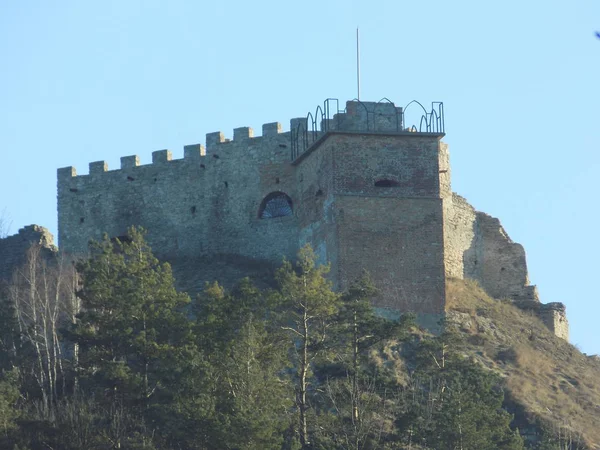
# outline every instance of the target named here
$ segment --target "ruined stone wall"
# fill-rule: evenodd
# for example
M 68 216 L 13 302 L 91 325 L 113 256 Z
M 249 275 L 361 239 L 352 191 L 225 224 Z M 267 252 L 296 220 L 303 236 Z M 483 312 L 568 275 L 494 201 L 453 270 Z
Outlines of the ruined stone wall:
M 515 299 L 526 297 L 533 291 L 529 284 L 525 253 L 523 246 L 511 240 L 498 220 L 484 213 L 478 212 L 476 222 L 479 238 L 476 242 L 480 243 L 482 260 L 477 260 L 478 269 L 477 273 L 481 283 L 488 293 L 494 297 L 506 297 Z M 476 258 L 479 251 L 475 251 Z
M 42 247 L 42 255 L 49 258 L 53 257 L 56 253 L 56 248 L 54 247 L 53 236 L 46 228 L 36 225 L 29 225 L 19 230 L 17 234 L 0 239 L 0 282 L 8 282 L 11 278 L 14 270 L 23 264 L 26 260 L 27 250 L 33 245 L 38 245 Z
M 524 249 L 521 245 L 512 241 L 498 220 L 484 213 L 476 211 L 464 198 L 452 192 L 450 186 L 450 169 L 448 149 L 444 144 L 440 150 L 440 184 L 443 188 L 442 192 L 444 217 L 444 252 L 445 272 L 448 277 L 475 279 L 491 296 L 499 298 L 526 299 L 538 300 L 535 286 L 529 286 L 528 274 Z
M 565 340 L 569 341 L 569 326 L 566 314 L 566 309 L 564 304 L 556 302 L 542 305 L 539 312 L 539 317 L 555 335 Z
M 481 278 L 479 274 L 478 261 L 483 259 L 481 254 L 482 248 L 480 241 L 481 237 L 477 232 L 476 219 L 476 211 L 465 199 L 454 194 L 444 198 L 444 231 L 445 261 L 446 275 L 450 277 L 475 279 L 481 282 Z
M 569 326 L 566 314 L 566 306 L 562 303 L 556 302 L 545 304 L 543 304 L 536 300 L 528 299 L 515 299 L 515 305 L 521 309 L 531 312 L 537 316 L 548 328 L 553 333 L 558 337 L 568 341 L 569 339 Z
M 512 241 L 498 220 L 484 213 L 476 211 L 464 198 L 455 194 L 444 198 L 444 234 L 445 272 L 448 277 L 475 279 L 491 297 L 512 299 L 518 307 L 533 311 L 548 327 L 557 336 L 567 340 L 569 335 L 568 324 L 564 305 L 560 303 L 541 304 L 536 287 L 529 284 L 525 252 L 522 245 Z
M 453 194 L 453 196 L 444 200 L 445 263 L 447 276 L 477 280 L 490 295 L 497 298 L 528 299 L 538 299 L 534 286 L 530 286 L 524 249 L 521 245 L 512 241 L 498 220 L 482 212 L 477 212 L 463 197 Z

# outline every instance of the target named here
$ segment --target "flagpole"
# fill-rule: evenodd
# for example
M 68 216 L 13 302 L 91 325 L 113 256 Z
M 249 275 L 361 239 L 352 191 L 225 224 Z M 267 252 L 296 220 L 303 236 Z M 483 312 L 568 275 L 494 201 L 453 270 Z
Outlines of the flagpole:
M 359 29 L 357 26 L 356 33 L 356 50 L 357 72 L 357 99 L 360 100 L 360 58 L 359 37 Z

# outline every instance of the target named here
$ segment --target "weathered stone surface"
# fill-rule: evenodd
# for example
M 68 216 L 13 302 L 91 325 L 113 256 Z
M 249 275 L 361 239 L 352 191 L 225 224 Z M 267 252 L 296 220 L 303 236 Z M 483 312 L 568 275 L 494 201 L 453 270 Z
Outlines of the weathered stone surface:
M 490 296 L 497 298 L 508 298 L 514 300 L 520 308 L 533 310 L 547 326 L 559 337 L 568 340 L 568 325 L 564 305 L 560 304 L 540 305 L 537 287 L 529 284 L 525 252 L 521 245 L 512 241 L 498 220 L 484 213 L 478 212 L 463 198 L 455 193 L 444 198 L 445 265 L 446 275 L 452 277 L 475 279 Z
M 569 339 L 569 327 L 566 315 L 566 308 L 564 304 L 556 302 L 542 305 L 540 311 L 540 318 L 556 336 L 568 341 Z
M 522 300 L 530 299 L 538 300 L 537 289 L 529 284 L 525 252 L 521 245 L 513 242 L 507 234 L 498 219 L 477 211 L 460 196 L 455 194 L 444 199 L 445 220 L 444 225 L 445 232 L 446 272 L 448 276 L 477 280 L 490 295 L 497 298 L 503 297 Z
M 43 251 L 43 256 L 47 257 L 51 257 L 55 255 L 57 250 L 53 241 L 53 236 L 46 228 L 36 225 L 29 225 L 19 230 L 17 234 L 0 239 L 0 282 L 6 282 L 10 280 L 14 271 L 25 262 L 27 251 L 32 245 L 39 245 Z
M 522 309 L 534 312 L 555 335 L 568 341 L 569 337 L 569 330 L 568 321 L 566 315 L 566 308 L 563 303 L 555 302 L 544 304 L 540 303 L 538 299 L 515 299 L 515 305 Z
M 382 294 L 374 301 L 377 307 L 428 314 L 441 314 L 444 310 L 445 290 L 443 264 L 442 204 L 439 193 L 437 158 L 439 143 L 437 138 L 414 134 L 406 136 L 365 136 L 354 134 L 334 133 L 325 139 L 320 146 L 297 165 L 298 185 L 303 191 L 301 197 L 307 207 L 299 209 L 301 245 L 307 241 L 315 248 L 323 260 L 332 262 L 332 278 L 338 287 L 342 288 L 360 275 L 363 269 L 368 269 Z M 379 180 L 393 180 L 397 185 L 386 187 L 375 186 Z

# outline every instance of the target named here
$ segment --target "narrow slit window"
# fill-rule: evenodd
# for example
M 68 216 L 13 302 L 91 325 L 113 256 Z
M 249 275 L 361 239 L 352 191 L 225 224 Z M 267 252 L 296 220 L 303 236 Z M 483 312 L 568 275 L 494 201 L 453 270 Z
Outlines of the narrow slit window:
M 374 186 L 377 187 L 385 187 L 383 188 L 392 187 L 399 187 L 400 183 L 396 180 L 390 179 L 378 179 L 380 180 L 375 181 Z

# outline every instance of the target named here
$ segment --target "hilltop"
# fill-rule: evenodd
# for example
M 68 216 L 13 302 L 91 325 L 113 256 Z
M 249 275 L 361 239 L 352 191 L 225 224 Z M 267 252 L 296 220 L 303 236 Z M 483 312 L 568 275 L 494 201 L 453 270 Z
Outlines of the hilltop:
M 492 299 L 474 281 L 451 279 L 447 281 L 447 310 L 448 320 L 465 338 L 465 354 L 482 365 L 504 377 L 509 397 L 509 407 L 515 415 L 515 423 L 524 435 L 534 440 L 536 431 L 542 423 L 548 426 L 556 436 L 560 435 L 566 440 L 570 439 L 593 449 L 600 448 L 600 429 L 597 424 L 600 414 L 600 357 L 584 355 L 574 346 L 552 334 L 539 318 L 530 312 L 518 308 L 510 301 Z

